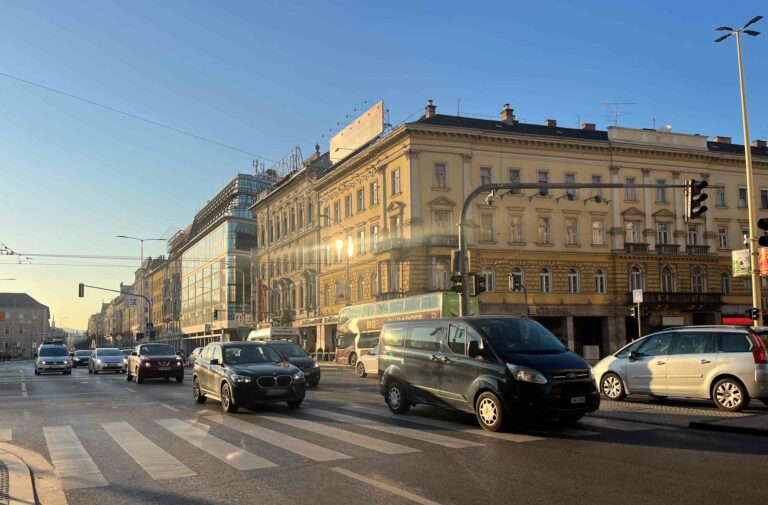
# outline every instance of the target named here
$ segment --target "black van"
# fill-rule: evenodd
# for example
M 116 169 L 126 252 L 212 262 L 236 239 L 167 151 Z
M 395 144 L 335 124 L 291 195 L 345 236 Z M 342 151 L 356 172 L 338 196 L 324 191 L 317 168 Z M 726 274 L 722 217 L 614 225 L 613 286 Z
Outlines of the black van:
M 564 422 L 575 422 L 584 415 L 599 408 L 600 398 L 589 366 L 581 357 L 570 351 L 550 332 L 539 323 L 530 319 L 501 316 L 453 318 L 390 323 L 383 327 L 380 339 L 379 370 L 379 388 L 392 413 L 405 414 L 412 405 L 425 404 L 474 413 L 481 427 L 490 431 L 498 431 L 513 419 L 558 419 Z

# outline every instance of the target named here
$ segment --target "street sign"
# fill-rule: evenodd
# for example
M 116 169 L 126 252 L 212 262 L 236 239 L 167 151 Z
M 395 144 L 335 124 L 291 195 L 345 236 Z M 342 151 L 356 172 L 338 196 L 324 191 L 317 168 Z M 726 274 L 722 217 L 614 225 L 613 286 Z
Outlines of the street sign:
M 643 290 L 641 289 L 634 289 L 632 292 L 633 299 L 633 303 L 643 303 Z
M 138 301 L 136 297 L 128 297 L 127 300 L 128 303 L 126 304 L 130 307 L 133 307 L 137 306 L 137 301 Z
M 204 329 L 205 332 L 211 332 L 211 324 L 207 323 L 206 322 Z
M 153 329 L 153 323 L 149 322 L 147 322 L 146 325 L 146 330 L 148 331 Z

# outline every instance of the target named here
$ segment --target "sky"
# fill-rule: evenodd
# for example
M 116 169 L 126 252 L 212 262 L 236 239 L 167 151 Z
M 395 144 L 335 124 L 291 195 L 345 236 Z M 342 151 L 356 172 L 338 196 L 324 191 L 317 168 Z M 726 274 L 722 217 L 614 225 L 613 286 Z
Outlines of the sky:
M 31 259 L 20 264 L 18 256 L 0 255 L 0 292 L 26 292 L 49 307 L 61 326 L 85 330 L 89 317 L 111 293 L 86 290 L 86 298 L 77 298 L 78 282 L 117 289 L 121 281 L 130 282 L 139 262 L 139 242 L 115 238 L 119 234 L 149 238 L 168 237 L 191 222 L 195 213 L 237 173 L 252 173 L 253 159 L 278 160 L 297 145 L 307 157 L 318 142 L 325 151 L 329 137 L 372 103 L 383 98 L 393 124 L 418 117 L 429 98 L 442 114 L 473 114 L 497 117 L 504 103 L 510 103 L 520 121 L 540 124 L 550 117 L 565 127 L 593 121 L 602 130 L 611 124 L 609 103 L 622 102 L 620 125 L 645 129 L 670 124 L 675 132 L 730 136 L 743 142 L 735 40 L 714 44 L 718 25 L 739 26 L 758 14 L 768 15 L 765 2 L 536 1 L 422 2 L 299 1 L 145 2 L 0 0 L 0 72 L 177 128 L 239 149 L 222 147 L 0 75 L 0 243 Z M 768 138 L 768 33 L 743 40 L 751 138 Z M 146 242 L 144 256 L 165 254 L 164 242 Z M 752 28 L 768 31 L 768 18 Z

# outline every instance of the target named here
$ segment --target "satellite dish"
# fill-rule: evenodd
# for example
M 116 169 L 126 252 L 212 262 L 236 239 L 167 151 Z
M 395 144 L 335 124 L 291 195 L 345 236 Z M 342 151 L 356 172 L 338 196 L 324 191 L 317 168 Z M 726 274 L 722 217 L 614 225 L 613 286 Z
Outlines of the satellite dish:
M 660 127 L 658 131 L 667 133 L 671 133 L 672 131 L 672 125 L 667 124 Z

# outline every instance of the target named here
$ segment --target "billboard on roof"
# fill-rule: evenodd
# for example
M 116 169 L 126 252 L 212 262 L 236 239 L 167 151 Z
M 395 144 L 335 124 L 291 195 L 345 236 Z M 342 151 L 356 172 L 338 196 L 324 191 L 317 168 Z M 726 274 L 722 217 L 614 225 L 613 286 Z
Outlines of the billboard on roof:
M 383 99 L 361 115 L 331 138 L 329 147 L 330 155 L 330 160 L 334 164 L 342 160 L 352 154 L 355 150 L 368 142 L 375 137 L 383 132 L 384 128 L 384 106 Z

